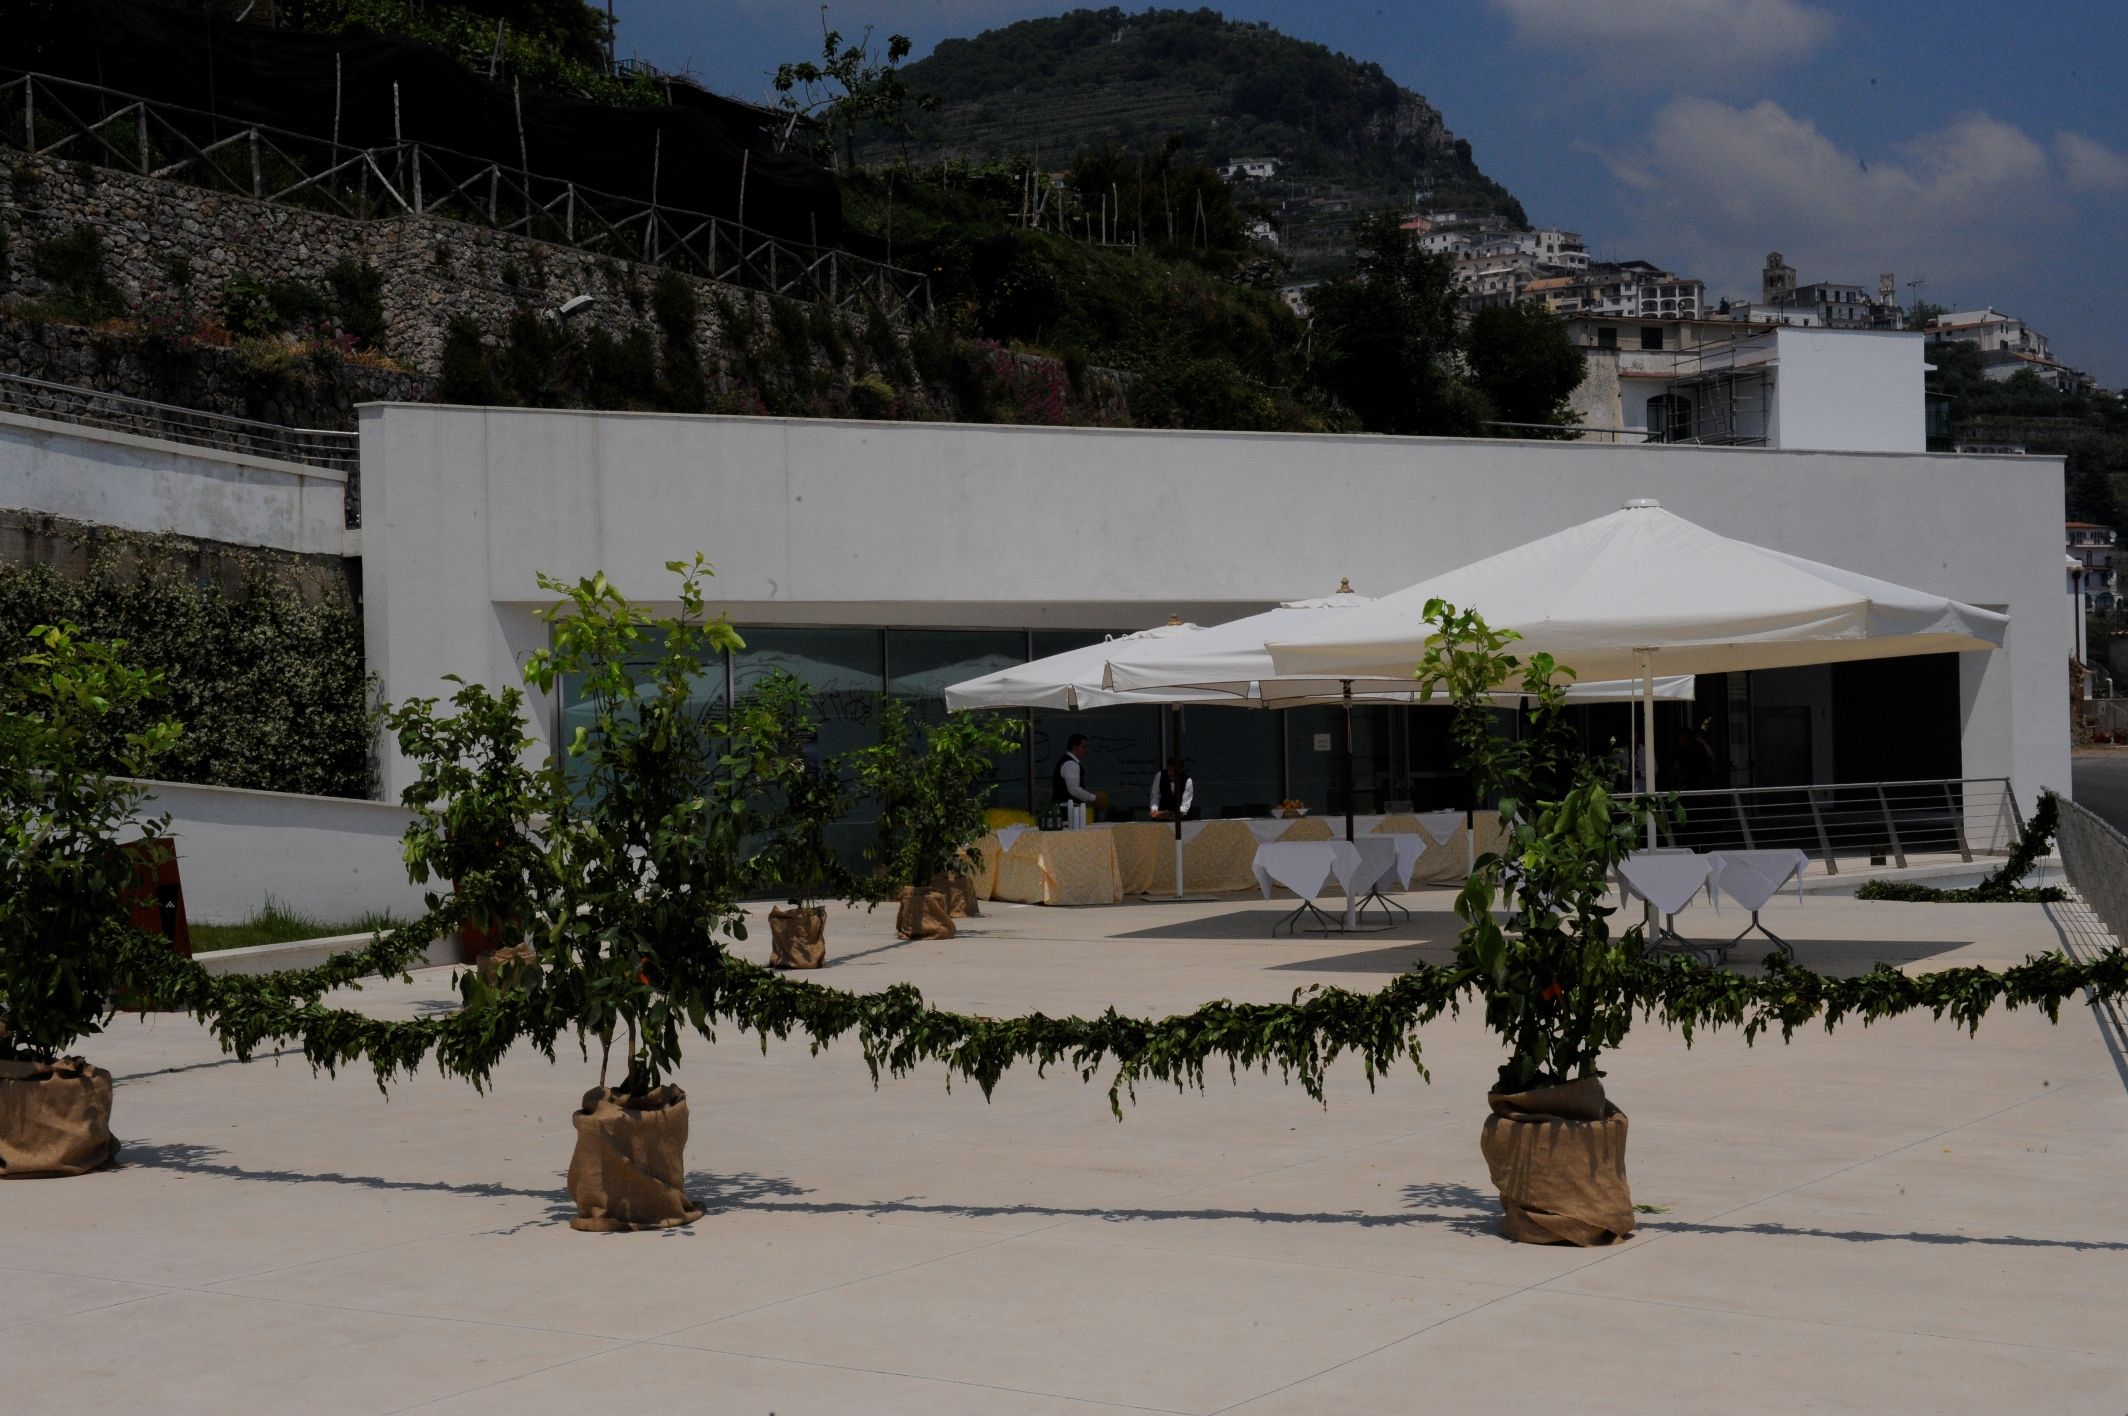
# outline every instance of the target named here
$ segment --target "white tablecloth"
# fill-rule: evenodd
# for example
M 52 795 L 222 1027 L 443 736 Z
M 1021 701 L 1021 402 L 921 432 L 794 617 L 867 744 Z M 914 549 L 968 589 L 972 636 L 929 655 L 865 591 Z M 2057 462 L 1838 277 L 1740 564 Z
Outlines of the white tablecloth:
M 1416 818 L 1422 829 L 1435 845 L 1444 844 L 1460 829 L 1465 826 L 1465 813 L 1451 810 L 1416 813 Z
M 1000 827 L 995 831 L 1001 851 L 1009 852 L 1020 835 L 1033 828 L 1023 825 L 1009 825 Z
M 1268 842 L 1257 847 L 1252 869 L 1265 898 L 1269 899 L 1275 883 L 1306 899 L 1318 896 L 1334 873 L 1350 896 L 1361 874 L 1363 855 L 1355 844 L 1339 840 L 1326 841 Z
M 1402 891 L 1408 888 L 1410 871 L 1424 845 L 1416 835 L 1386 835 L 1357 836 L 1352 843 L 1359 856 L 1359 867 L 1347 889 L 1348 895 L 1365 895 L 1371 890 Z
M 1710 857 L 1710 892 L 1718 912 L 1721 892 L 1727 892 L 1736 903 L 1753 912 L 1761 908 L 1793 878 L 1796 884 L 1799 901 L 1802 897 L 1802 875 L 1808 864 L 1808 857 L 1802 850 L 1790 848 L 1715 852 Z
M 1643 851 L 1629 856 L 1618 864 L 1620 874 L 1631 891 L 1651 903 L 1664 915 L 1673 915 L 1684 909 L 1708 882 L 1712 867 L 1709 856 L 1689 852 L 1663 853 Z
M 1276 842 L 1302 818 L 1288 817 L 1286 818 L 1247 818 L 1245 824 L 1260 842 L 1269 843 Z

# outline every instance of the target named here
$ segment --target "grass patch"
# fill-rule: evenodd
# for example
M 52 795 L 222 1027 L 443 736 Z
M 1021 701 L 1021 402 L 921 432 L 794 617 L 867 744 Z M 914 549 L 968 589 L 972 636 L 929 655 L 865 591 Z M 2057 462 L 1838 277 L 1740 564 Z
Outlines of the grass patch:
M 220 925 L 195 923 L 189 925 L 190 941 L 195 954 L 228 949 L 317 938 L 389 930 L 408 921 L 387 913 L 367 913 L 345 922 L 326 921 L 291 909 L 269 897 L 264 906 L 242 923 Z

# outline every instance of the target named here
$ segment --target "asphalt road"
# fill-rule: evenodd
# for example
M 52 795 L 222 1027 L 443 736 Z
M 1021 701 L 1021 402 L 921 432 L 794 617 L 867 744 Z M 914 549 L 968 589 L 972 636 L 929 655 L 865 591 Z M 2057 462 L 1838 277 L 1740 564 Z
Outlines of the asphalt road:
M 2128 752 L 2118 751 L 2077 753 L 2072 762 L 2072 794 L 2074 799 L 2124 832 L 2128 832 Z

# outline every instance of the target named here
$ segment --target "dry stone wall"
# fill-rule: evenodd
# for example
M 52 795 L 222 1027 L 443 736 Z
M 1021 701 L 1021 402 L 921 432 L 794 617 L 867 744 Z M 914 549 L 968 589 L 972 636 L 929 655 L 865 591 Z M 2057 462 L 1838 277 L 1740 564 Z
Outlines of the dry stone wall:
M 373 401 L 431 401 L 435 380 L 423 375 L 322 357 L 260 367 L 239 350 L 206 346 L 164 353 L 140 338 L 66 324 L 21 318 L 0 309 L 0 372 L 297 428 L 353 431 L 356 404 Z
M 0 229 L 6 233 L 5 291 L 38 299 L 57 295 L 30 270 L 30 246 L 87 224 L 102 235 L 108 277 L 130 305 L 183 294 L 208 307 L 225 282 L 240 275 L 323 287 L 328 271 L 345 262 L 368 265 L 380 273 L 386 352 L 410 369 L 427 373 L 436 370 L 450 316 L 464 314 L 493 332 L 519 309 L 550 310 L 575 294 L 591 294 L 595 303 L 571 321 L 574 328 L 604 328 L 618 337 L 643 323 L 654 268 L 437 217 L 356 220 L 118 171 L 16 154 L 8 182 L 0 188 Z M 691 276 L 702 312 L 695 339 L 706 359 L 719 342 L 713 314 L 716 299 L 754 304 L 754 293 Z

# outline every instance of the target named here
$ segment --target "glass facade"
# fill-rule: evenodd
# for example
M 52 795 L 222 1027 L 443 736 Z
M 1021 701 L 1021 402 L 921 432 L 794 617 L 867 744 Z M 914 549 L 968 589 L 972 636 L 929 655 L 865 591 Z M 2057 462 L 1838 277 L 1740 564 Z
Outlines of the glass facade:
M 1034 810 L 1051 800 L 1051 776 L 1073 732 L 1090 737 L 1083 780 L 1109 793 L 1112 812 L 1142 816 L 1154 777 L 1178 745 L 1196 785 L 1197 812 L 1202 817 L 1259 815 L 1284 798 L 1298 798 L 1325 816 L 1344 812 L 1343 709 L 1332 704 L 1272 712 L 1201 704 L 1184 709 L 1118 708 L 1073 712 L 1029 712 L 1027 743 L 996 766 L 994 805 Z M 776 668 L 788 671 L 813 688 L 823 716 L 820 750 L 825 757 L 874 742 L 882 695 L 890 693 L 933 721 L 944 717 L 943 691 L 953 683 L 1102 639 L 1094 632 L 772 626 L 740 629 L 747 646 L 701 677 L 701 704 L 714 712 Z M 1367 706 L 1353 709 L 1353 809 L 1368 814 L 1411 804 L 1421 810 L 1472 806 L 1467 776 L 1455 766 L 1448 708 Z M 1666 746 L 1687 726 L 1702 723 L 1712 751 L 1713 782 L 1745 785 L 1773 778 L 1772 707 L 1754 702 L 1753 681 L 1778 682 L 1779 675 L 1704 676 L 1697 704 L 1659 704 L 1658 742 Z M 1567 715 L 1586 748 L 1622 757 L 1636 711 L 1626 704 L 1578 706 Z M 1956 722 L 1909 765 L 1911 775 L 1956 775 Z M 575 682 L 562 683 L 557 725 L 564 744 L 589 717 Z M 863 808 L 835 832 L 853 862 L 872 841 L 876 821 Z M 1868 753 L 1847 743 L 1840 774 L 1860 770 L 1850 759 L 1883 755 L 1874 743 Z M 1502 734 L 1518 731 L 1518 714 L 1496 714 Z M 1807 759 L 1793 769 L 1802 781 L 1816 775 Z

